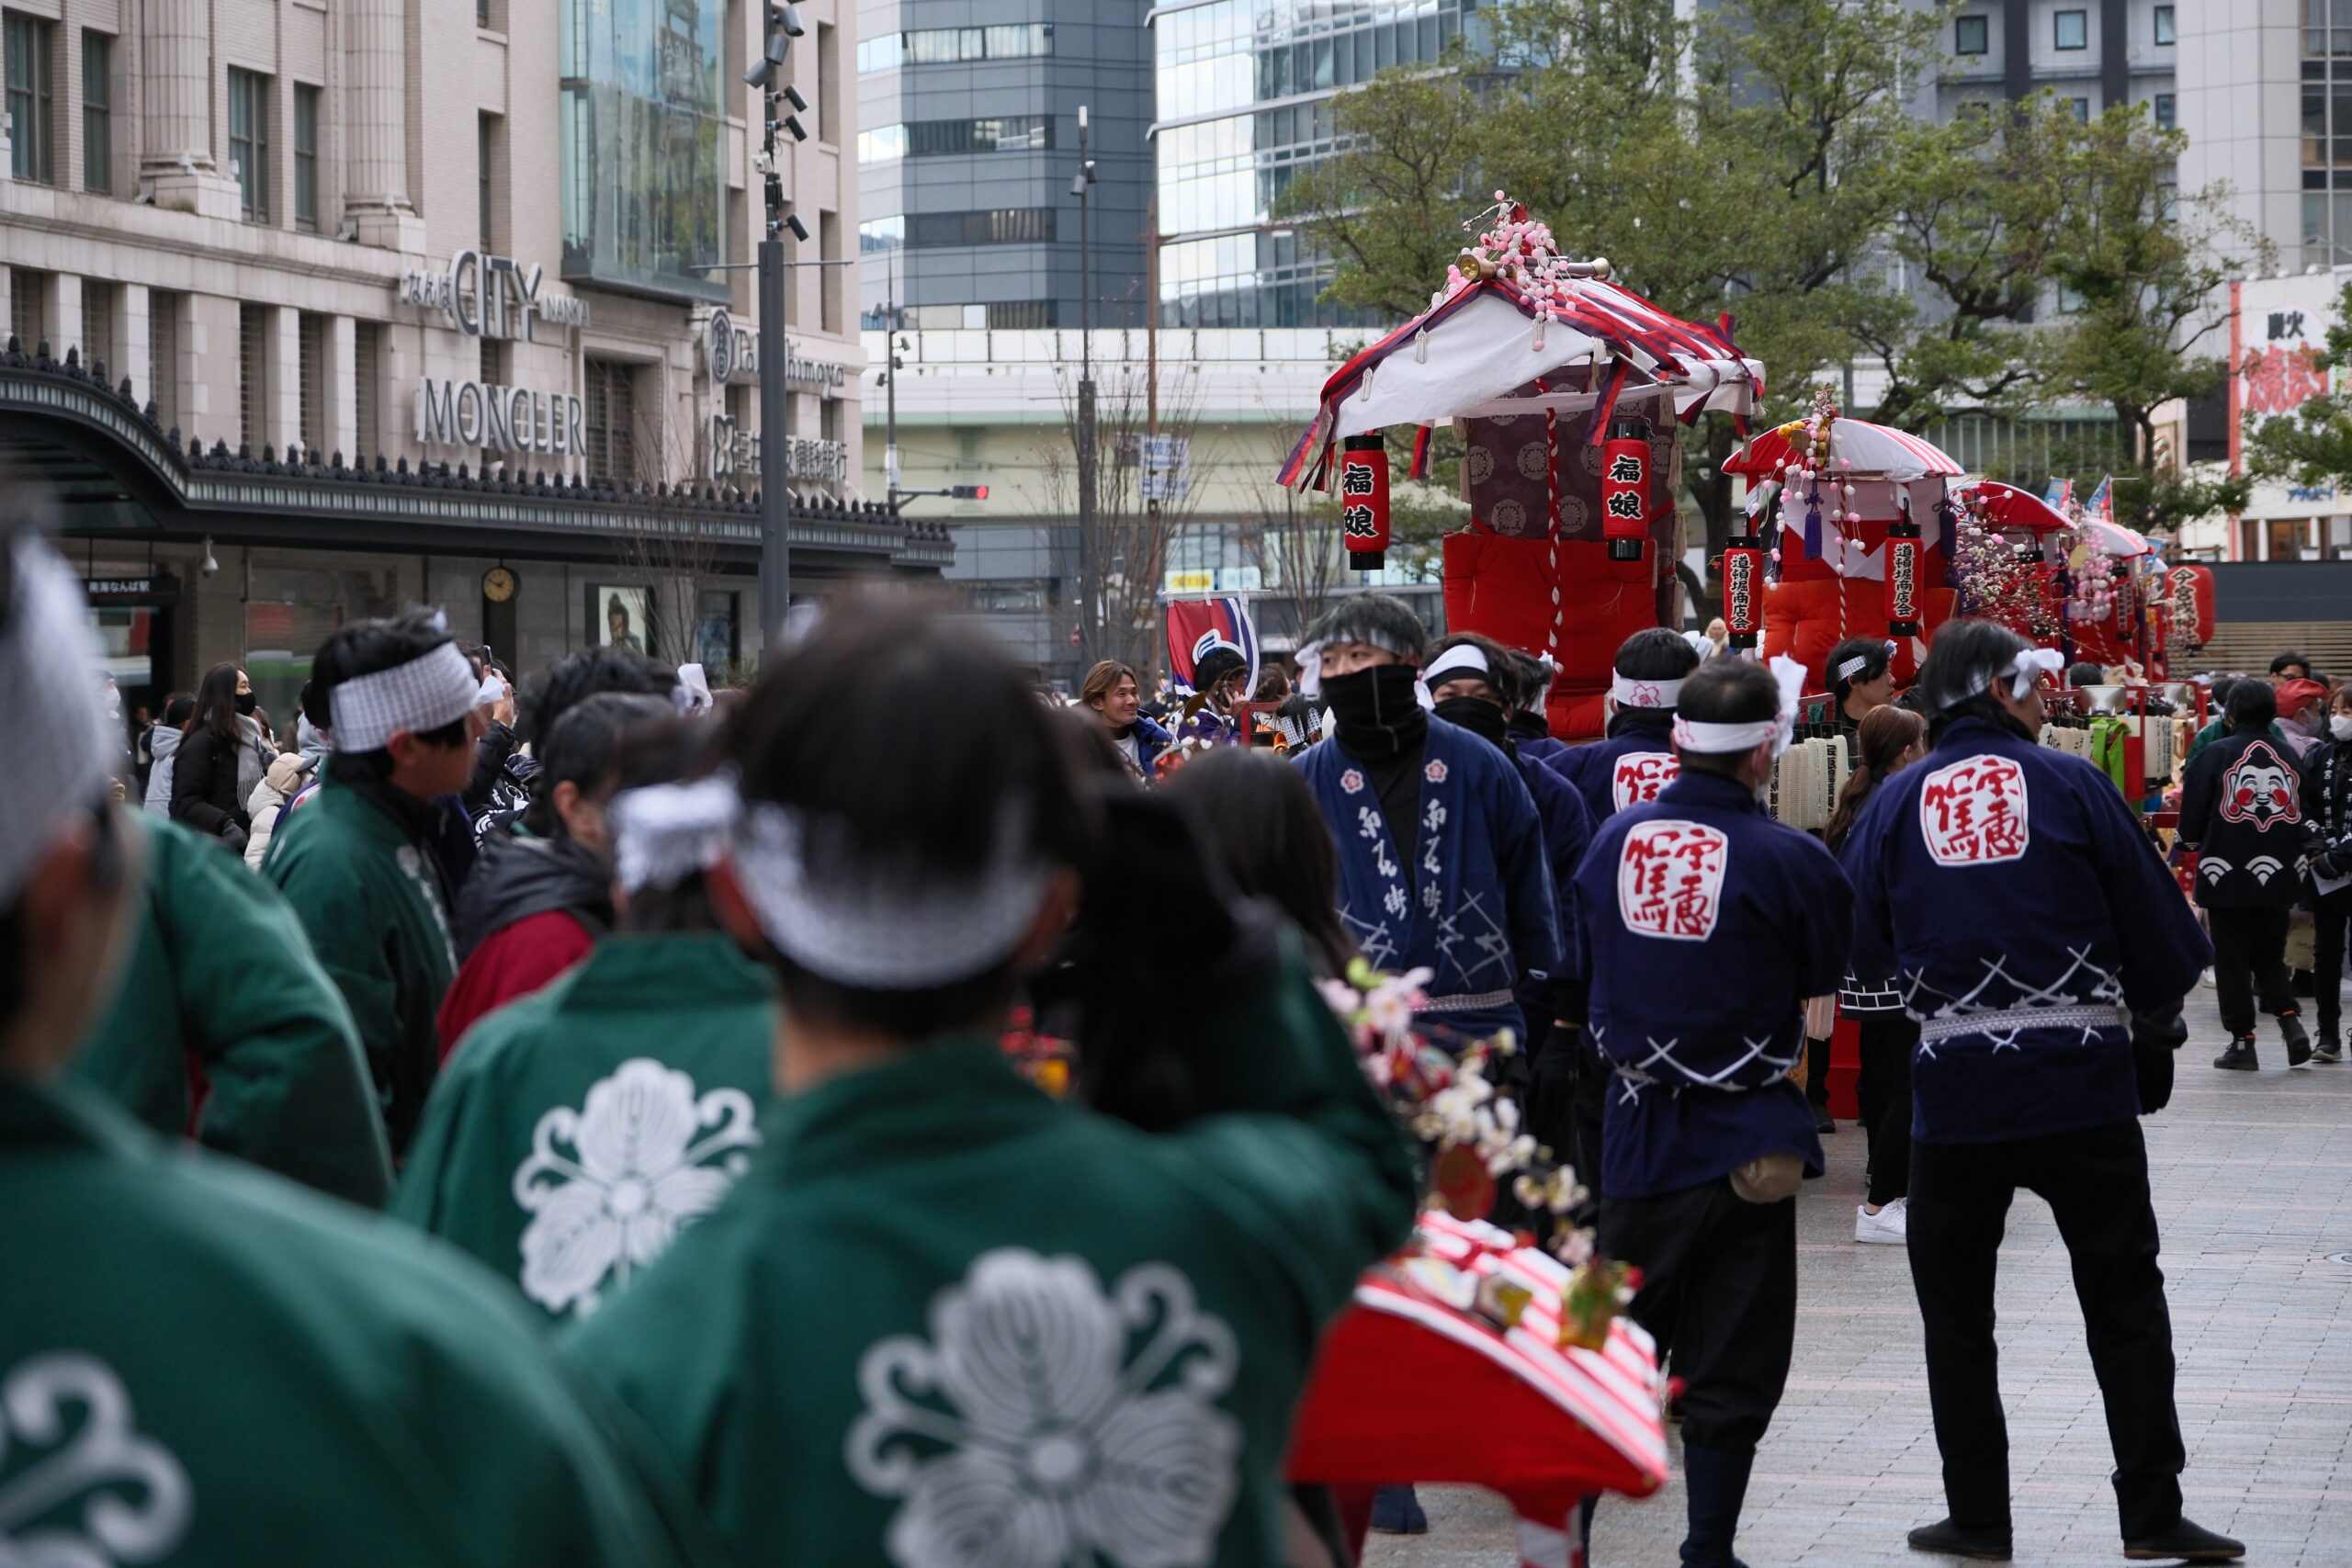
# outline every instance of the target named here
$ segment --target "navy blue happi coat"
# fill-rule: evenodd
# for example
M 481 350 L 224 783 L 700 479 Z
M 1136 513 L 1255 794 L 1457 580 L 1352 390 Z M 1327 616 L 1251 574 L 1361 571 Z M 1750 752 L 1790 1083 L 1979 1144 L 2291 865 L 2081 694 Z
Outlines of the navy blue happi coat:
M 1589 1023 L 1593 1042 L 1616 1071 L 1604 1104 L 1604 1187 L 1611 1198 L 1651 1196 L 1702 1185 L 1770 1152 L 1795 1152 L 1817 1173 L 1823 1156 L 1804 1093 L 1785 1075 L 1804 1047 L 1803 999 L 1837 991 L 1849 948 L 1851 893 L 1837 863 L 1815 839 L 1774 821 L 1750 791 L 1733 779 L 1683 773 L 1650 801 L 1616 813 L 1600 825 L 1577 875 L 1578 967 L 1590 982 Z
M 1628 807 L 1653 801 L 1680 770 L 1668 733 L 1669 714 L 1660 713 L 1627 723 L 1615 737 L 1595 743 L 1573 747 L 1544 759 L 1544 762 L 1579 791 L 1596 825 Z
M 1992 1143 L 2108 1125 L 2140 1114 L 2126 1011 L 2170 1012 L 2211 960 L 2211 948 L 2176 883 L 2108 775 L 2083 759 L 2042 747 L 1989 721 L 1972 717 L 1953 720 L 1929 754 L 1880 785 L 1849 834 L 1841 859 L 1856 892 L 1854 974 L 1893 975 L 1923 1033 L 1913 1066 L 1914 1138 L 1930 1143 Z

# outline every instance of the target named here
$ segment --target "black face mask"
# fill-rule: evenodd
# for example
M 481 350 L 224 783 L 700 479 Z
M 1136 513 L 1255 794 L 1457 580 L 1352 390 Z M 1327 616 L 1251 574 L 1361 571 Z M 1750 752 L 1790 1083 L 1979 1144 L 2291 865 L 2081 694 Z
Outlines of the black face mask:
M 1422 744 L 1426 735 L 1426 717 L 1416 694 L 1418 671 L 1405 664 L 1374 666 L 1341 676 L 1326 676 L 1322 682 L 1322 698 L 1333 714 L 1338 740 L 1345 750 L 1362 759 L 1372 760 L 1394 756 Z
M 236 712 L 242 716 L 250 716 L 254 712 L 257 705 L 257 694 L 248 692 L 235 694 L 234 703 Z
M 1499 705 L 1492 701 L 1472 696 L 1455 696 L 1438 703 L 1434 711 L 1439 718 L 1471 731 L 1492 745 L 1508 751 L 1506 718 Z

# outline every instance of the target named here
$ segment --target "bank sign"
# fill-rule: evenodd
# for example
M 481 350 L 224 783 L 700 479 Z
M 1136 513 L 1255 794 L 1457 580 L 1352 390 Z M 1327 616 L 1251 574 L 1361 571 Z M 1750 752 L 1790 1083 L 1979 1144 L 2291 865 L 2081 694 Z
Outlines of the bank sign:
M 762 441 L 756 430 L 740 426 L 734 419 L 722 414 L 714 416 L 708 422 L 707 445 L 710 479 L 747 484 L 758 479 L 762 461 Z M 848 469 L 848 450 L 846 443 L 818 438 L 794 436 L 785 444 L 786 478 L 835 484 L 846 479 Z
M 450 328 L 471 336 L 532 341 L 537 321 L 560 327 L 586 327 L 590 320 L 589 303 L 576 297 L 540 295 L 544 269 L 536 264 L 526 267 L 514 259 L 462 250 L 440 271 L 414 270 L 403 274 L 396 288 L 400 301 L 441 311 Z
M 427 379 L 420 382 L 415 400 L 415 436 L 423 446 L 481 448 L 503 454 L 584 455 L 584 405 L 579 396 L 465 381 Z
M 760 377 L 758 333 L 754 328 L 736 322 L 724 309 L 712 310 L 703 334 L 704 355 L 708 375 L 715 383 L 757 383 Z M 812 389 L 822 395 L 839 395 L 846 385 L 846 367 L 839 363 L 804 357 L 786 336 L 784 378 L 787 385 Z

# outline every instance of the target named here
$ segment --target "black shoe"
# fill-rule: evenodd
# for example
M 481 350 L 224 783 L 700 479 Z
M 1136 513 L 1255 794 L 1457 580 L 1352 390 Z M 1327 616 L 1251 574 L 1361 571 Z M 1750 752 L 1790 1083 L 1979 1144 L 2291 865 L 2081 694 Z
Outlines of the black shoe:
M 2219 1069 L 2253 1071 L 2259 1070 L 2253 1036 L 2249 1034 L 2233 1037 L 2222 1055 L 2213 1060 L 2213 1066 Z
M 1375 1533 L 1404 1535 L 1427 1534 L 1429 1523 L 1412 1485 L 1384 1485 L 1377 1489 L 1368 1528 Z
M 2289 1066 L 2292 1067 L 2305 1065 L 2312 1056 L 2311 1040 L 2298 1014 L 2290 1012 L 2278 1015 L 2277 1020 L 2286 1048 Z
M 1837 1133 L 1837 1127 L 1834 1118 L 1826 1108 L 1815 1107 L 1815 1129 L 1817 1134 L 1831 1134 Z
M 2196 1562 L 2219 1562 L 2243 1558 L 2245 1550 L 2243 1543 L 2199 1526 L 2184 1517 L 2167 1529 L 2124 1541 L 2124 1556 L 2130 1560 L 2183 1561 Z
M 2344 1049 L 2339 1031 L 2332 1028 L 2324 1028 L 2314 1045 L 2312 1056 L 2312 1063 L 2330 1065 L 2341 1063 L 2344 1058 Z
M 2009 1536 L 1965 1531 L 1948 1517 L 1934 1524 L 1911 1529 L 1905 1540 L 1912 1550 L 1984 1561 L 2006 1562 L 2013 1556 Z

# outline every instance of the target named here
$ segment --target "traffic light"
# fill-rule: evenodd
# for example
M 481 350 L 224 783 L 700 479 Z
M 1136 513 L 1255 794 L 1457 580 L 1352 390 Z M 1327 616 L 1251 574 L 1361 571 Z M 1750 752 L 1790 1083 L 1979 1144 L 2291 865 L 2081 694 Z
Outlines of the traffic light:
M 788 57 L 791 39 L 804 35 L 806 29 L 795 5 L 780 0 L 769 0 L 768 21 L 763 55 L 744 74 L 743 81 L 752 87 L 765 90 L 775 81 L 777 69 Z
M 984 501 L 988 498 L 989 487 L 985 485 L 956 485 L 949 487 L 949 496 L 954 499 Z

